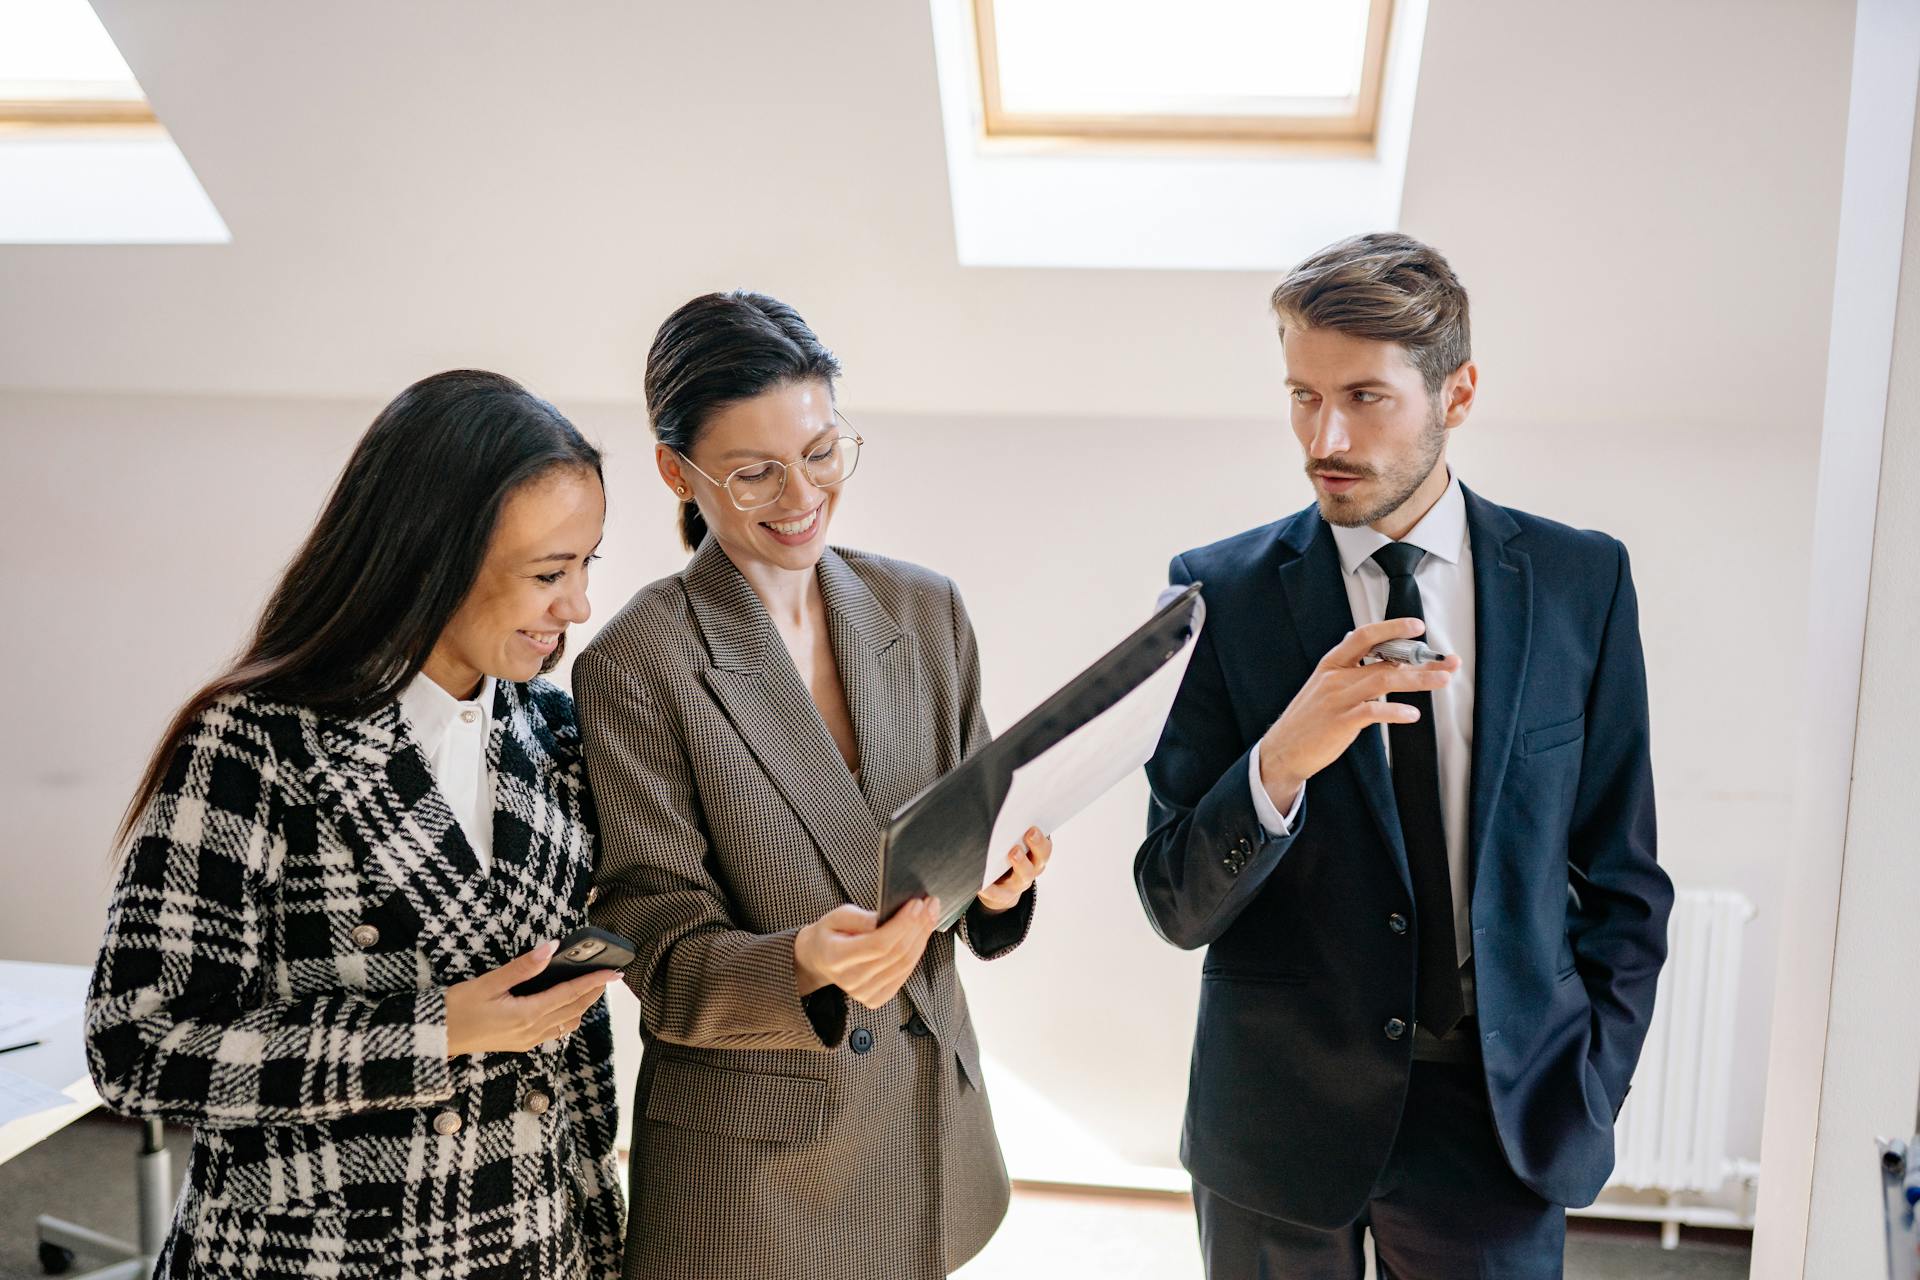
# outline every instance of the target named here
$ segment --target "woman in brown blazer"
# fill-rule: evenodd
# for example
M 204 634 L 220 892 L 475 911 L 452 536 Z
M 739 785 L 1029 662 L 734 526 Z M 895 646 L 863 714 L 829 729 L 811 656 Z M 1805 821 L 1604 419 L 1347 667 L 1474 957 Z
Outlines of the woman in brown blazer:
M 952 582 L 919 566 L 826 546 L 826 532 L 862 443 L 832 405 L 838 363 L 792 309 L 764 295 L 738 292 L 697 297 L 666 320 L 650 352 L 645 385 L 661 477 L 682 501 L 682 536 L 695 553 L 685 571 L 644 588 L 580 655 L 572 672 L 603 840 L 593 919 L 638 944 L 626 979 L 642 1000 L 644 1052 L 634 1117 L 625 1275 L 653 1280 L 914 1280 L 943 1277 L 981 1249 L 1003 1218 L 1009 1194 L 950 933 L 934 931 L 939 904 L 916 902 L 882 923 L 859 904 L 874 902 L 883 819 L 986 741 L 974 635 Z M 1050 843 L 1032 831 L 955 929 L 982 959 L 1006 955 L 1025 937 Z

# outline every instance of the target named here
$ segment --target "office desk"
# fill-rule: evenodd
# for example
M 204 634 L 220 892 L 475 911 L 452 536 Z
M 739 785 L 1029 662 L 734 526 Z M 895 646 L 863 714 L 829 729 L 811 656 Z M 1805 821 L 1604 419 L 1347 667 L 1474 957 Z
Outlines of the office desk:
M 85 966 L 0 961 L 0 993 L 69 1005 L 71 1011 L 35 1033 L 42 1043 L 32 1048 L 0 1055 L 0 1068 L 64 1095 L 70 1101 L 0 1124 L 0 1161 L 8 1160 L 101 1104 L 88 1073 L 84 1047 L 83 1006 L 91 969 Z M 142 1145 L 136 1159 L 141 1238 L 139 1243 L 126 1242 L 54 1217 L 43 1216 L 36 1222 L 42 1266 L 51 1273 L 66 1273 L 81 1255 L 106 1262 L 104 1266 L 69 1280 L 136 1280 L 150 1274 L 167 1226 L 172 1186 L 161 1122 L 149 1119 L 143 1126 Z
M 41 1045 L 0 1055 L 0 1068 L 62 1093 L 71 1100 L 68 1104 L 18 1118 L 0 1125 L 0 1162 L 7 1161 L 101 1104 L 89 1077 L 83 1044 L 83 1003 L 91 969 L 86 966 L 0 961 L 0 992 L 70 1002 L 72 1015 L 37 1033 Z

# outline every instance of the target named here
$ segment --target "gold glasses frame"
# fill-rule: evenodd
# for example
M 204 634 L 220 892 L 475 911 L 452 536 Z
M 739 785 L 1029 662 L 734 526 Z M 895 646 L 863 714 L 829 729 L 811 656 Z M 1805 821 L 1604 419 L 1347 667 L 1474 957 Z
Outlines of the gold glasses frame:
M 804 452 L 791 463 L 777 458 L 766 458 L 744 464 L 728 473 L 724 479 L 717 479 L 702 469 L 687 455 L 677 450 L 673 451 L 677 457 L 709 483 L 721 487 L 737 510 L 744 512 L 762 510 L 777 503 L 784 494 L 792 468 L 797 465 L 810 483 L 821 489 L 831 489 L 843 483 L 856 472 L 864 439 L 836 408 L 833 415 L 843 428 L 853 434 L 834 437 L 836 447 L 841 441 L 851 440 L 854 446 L 853 461 L 839 478 L 824 484 L 814 478 Z M 780 486 L 768 501 L 751 506 L 743 505 L 732 489 L 730 484 L 739 473 L 772 464 L 781 468 Z

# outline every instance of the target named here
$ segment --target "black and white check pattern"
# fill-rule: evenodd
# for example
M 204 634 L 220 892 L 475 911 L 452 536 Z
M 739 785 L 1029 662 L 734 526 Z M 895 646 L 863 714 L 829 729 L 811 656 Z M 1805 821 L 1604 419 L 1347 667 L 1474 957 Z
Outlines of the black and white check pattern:
M 924 569 L 856 552 L 826 551 L 818 573 L 861 759 L 858 779 L 847 768 L 764 607 L 712 538 L 681 573 L 643 589 L 576 660 L 573 675 L 604 844 L 594 919 L 639 944 L 627 978 L 642 999 L 645 1050 L 634 1118 L 626 1276 L 651 1280 L 928 1280 L 946 1275 L 985 1244 L 1004 1214 L 1009 1188 L 980 1075 L 978 1048 L 955 967 L 953 934 L 937 934 L 900 997 L 869 1011 L 831 987 L 803 1002 L 795 993 L 794 934 L 840 903 L 873 904 L 882 820 L 987 740 L 973 632 L 951 582 Z M 1024 937 L 1034 907 L 1031 894 L 1004 916 L 971 915 L 961 930 L 978 955 L 1002 956 Z
M 396 704 L 352 721 L 247 696 L 224 699 L 205 713 L 176 752 L 160 793 L 144 815 L 113 894 L 86 1015 L 92 1077 L 112 1109 L 194 1125 L 189 1172 L 158 1274 L 169 1276 L 601 1277 L 618 1271 L 624 1214 L 613 1150 L 616 1123 L 610 1026 L 603 1001 L 572 1035 L 525 1053 L 448 1057 L 444 987 L 488 971 L 584 922 L 595 854 L 593 819 L 571 704 L 564 692 L 541 681 L 497 685 L 489 759 L 496 780 L 492 869 L 484 875 Z

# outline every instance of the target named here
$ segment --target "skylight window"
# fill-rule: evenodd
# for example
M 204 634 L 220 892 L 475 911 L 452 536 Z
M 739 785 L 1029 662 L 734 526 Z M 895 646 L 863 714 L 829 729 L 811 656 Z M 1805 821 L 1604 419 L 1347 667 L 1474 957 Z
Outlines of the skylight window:
M 1429 0 L 979 0 L 929 0 L 958 263 L 972 267 L 1279 271 L 1325 244 L 1358 231 L 1395 227 L 1399 217 Z
M 0 244 L 201 244 L 229 242 L 228 230 L 169 132 L 159 123 L 134 75 L 87 0 L 0 0 Z
M 16 125 L 153 124 L 155 119 L 133 74 L 91 8 L 84 0 L 8 0 L 0 6 L 0 123 Z
M 986 136 L 1345 143 L 1368 146 L 1374 139 L 1388 35 L 1390 0 L 1185 0 L 1176 6 L 1161 0 L 972 0 Z

